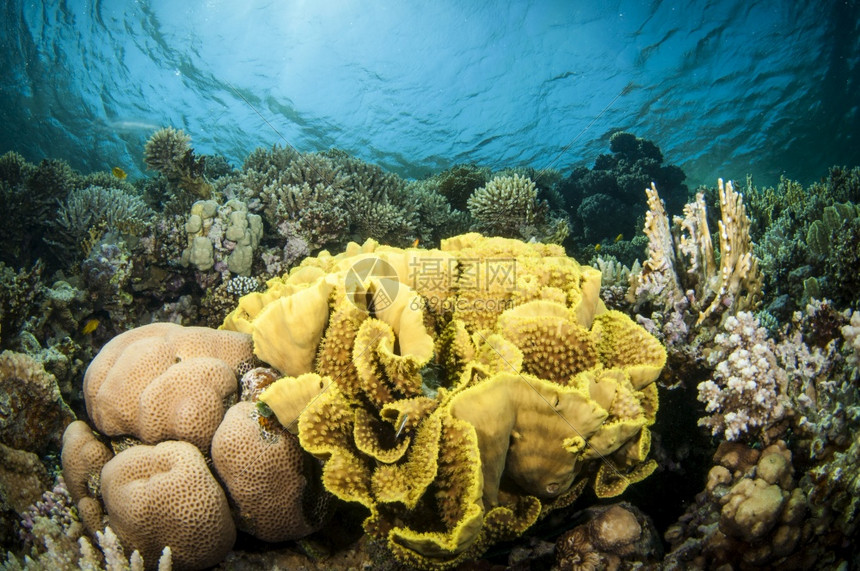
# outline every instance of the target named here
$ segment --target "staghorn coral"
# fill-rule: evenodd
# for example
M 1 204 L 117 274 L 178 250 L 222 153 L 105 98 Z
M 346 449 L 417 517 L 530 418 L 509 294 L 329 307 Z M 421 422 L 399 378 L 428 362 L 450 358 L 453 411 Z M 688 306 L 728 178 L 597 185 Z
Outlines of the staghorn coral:
M 572 502 L 589 483 L 600 496 L 611 497 L 651 473 L 656 464 L 646 459 L 658 399 L 653 383 L 666 360 L 663 348 L 622 313 L 606 312 L 598 298 L 599 273 L 566 257 L 560 247 L 469 234 L 443 241 L 440 250 L 399 249 L 368 243 L 350 245 L 345 253 L 307 258 L 286 277 L 269 281 L 267 291 L 244 296 L 223 326 L 252 334 L 256 356 L 287 376 L 268 386 L 259 398 L 284 426 L 297 433 L 302 447 L 324 461 L 322 484 L 337 497 L 365 505 L 371 512 L 364 525 L 366 532 L 401 563 L 421 568 L 448 568 L 477 555 L 494 542 L 521 534 L 543 514 Z
M 568 235 L 570 230 L 566 215 L 562 213 L 551 213 L 547 201 L 539 199 L 536 185 L 531 179 L 518 174 L 511 176 L 497 176 L 484 186 L 476 190 L 468 201 L 468 207 L 474 221 L 473 229 L 498 236 L 520 238 L 524 240 L 535 240 L 548 243 L 562 243 Z

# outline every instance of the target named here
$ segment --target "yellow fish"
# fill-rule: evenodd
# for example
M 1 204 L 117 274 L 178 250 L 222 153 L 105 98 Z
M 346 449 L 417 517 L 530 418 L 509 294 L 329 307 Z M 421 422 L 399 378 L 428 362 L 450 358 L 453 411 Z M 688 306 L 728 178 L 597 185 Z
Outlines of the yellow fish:
M 601 249 L 601 244 L 599 243 L 597 244 L 596 244 L 594 248 L 595 252 L 599 252 Z
M 614 242 L 616 243 L 622 240 L 623 238 L 623 233 L 619 234 L 615 237 Z
M 121 168 L 117 166 L 113 167 L 112 171 L 111 171 L 114 176 L 120 180 L 123 180 L 127 178 L 127 173 Z
M 91 333 L 97 329 L 99 325 L 99 320 L 95 318 L 91 318 L 85 322 L 82 328 L 82 334 L 86 335 Z

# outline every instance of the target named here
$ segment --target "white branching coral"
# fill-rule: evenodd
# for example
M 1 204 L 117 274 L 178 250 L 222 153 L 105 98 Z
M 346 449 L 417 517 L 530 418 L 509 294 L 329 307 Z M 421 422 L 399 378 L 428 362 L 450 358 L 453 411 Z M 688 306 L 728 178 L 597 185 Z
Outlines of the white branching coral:
M 643 265 L 641 273 L 632 280 L 631 295 L 660 302 L 666 308 L 672 308 L 682 297 L 687 297 L 699 313 L 696 325 L 700 324 L 711 315 L 723 311 L 728 315 L 755 308 L 761 296 L 762 280 L 758 259 L 753 255 L 749 233 L 750 225 L 741 194 L 734 191 L 732 184 L 718 180 L 721 211 L 721 219 L 718 226 L 720 239 L 719 266 L 711 238 L 703 195 L 699 193 L 694 202 L 684 206 L 684 217 L 675 217 L 672 227 L 654 184 L 646 190 L 649 206 L 644 231 L 649 240 L 649 257 Z
M 748 434 L 768 440 L 766 430 L 786 416 L 788 373 L 780 364 L 776 352 L 776 345 L 755 317 L 750 312 L 740 312 L 735 316 L 730 316 L 724 322 L 724 332 L 715 337 L 716 348 L 708 356 L 709 365 L 715 366 L 713 378 L 698 385 L 698 399 L 706 404 L 706 411 L 712 414 L 699 420 L 699 424 L 710 428 L 714 435 L 723 434 L 727 440 L 737 440 Z

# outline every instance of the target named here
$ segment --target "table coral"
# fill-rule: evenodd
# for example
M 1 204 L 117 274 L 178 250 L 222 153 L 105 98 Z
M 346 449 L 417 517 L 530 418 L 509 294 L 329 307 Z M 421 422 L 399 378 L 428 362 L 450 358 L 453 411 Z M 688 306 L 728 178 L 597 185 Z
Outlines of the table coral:
M 305 260 L 285 277 L 270 280 L 268 290 L 243 297 L 223 327 L 253 334 L 256 355 L 286 376 L 270 385 L 259 397 L 285 427 L 298 432 L 300 446 L 324 461 L 322 482 L 335 497 L 364 504 L 371 513 L 363 525 L 373 541 L 384 546 L 400 563 L 421 568 L 447 568 L 478 555 L 494 542 L 518 536 L 548 511 L 571 503 L 589 483 L 601 497 L 611 497 L 652 472 L 656 463 L 647 459 L 658 400 L 654 383 L 667 358 L 662 346 L 624 314 L 607 311 L 599 299 L 600 273 L 567 257 L 561 247 L 469 234 L 443 241 L 440 250 L 400 249 L 380 246 L 371 240 L 332 257 L 328 252 Z

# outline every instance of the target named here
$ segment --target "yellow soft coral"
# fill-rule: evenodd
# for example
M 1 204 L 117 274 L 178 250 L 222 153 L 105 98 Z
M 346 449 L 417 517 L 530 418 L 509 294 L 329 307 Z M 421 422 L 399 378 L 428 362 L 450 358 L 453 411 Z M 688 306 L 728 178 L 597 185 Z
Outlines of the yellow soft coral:
M 256 355 L 285 374 L 259 397 L 283 424 L 297 431 L 301 446 L 324 462 L 322 482 L 335 497 L 363 504 L 370 512 L 364 530 L 403 564 L 418 568 L 449 568 L 478 555 L 492 543 L 517 536 L 548 511 L 571 503 L 589 483 L 601 497 L 616 494 L 654 469 L 647 457 L 657 404 L 654 382 L 666 361 L 663 346 L 625 315 L 607 311 L 599 298 L 600 273 L 567 257 L 561 247 L 472 234 L 444 240 L 440 250 L 396 249 L 368 241 L 333 257 L 327 252 L 306 260 L 283 279 L 271 280 L 268 292 L 251 294 L 224 323 L 225 328 L 252 332 Z

